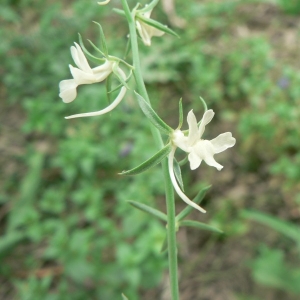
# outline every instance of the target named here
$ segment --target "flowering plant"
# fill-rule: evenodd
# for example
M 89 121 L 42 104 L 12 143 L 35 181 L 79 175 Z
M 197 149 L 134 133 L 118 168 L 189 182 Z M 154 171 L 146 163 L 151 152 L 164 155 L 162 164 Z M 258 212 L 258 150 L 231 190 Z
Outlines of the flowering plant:
M 85 47 L 80 36 L 80 45 L 76 43 L 71 48 L 72 57 L 77 67 L 69 66 L 73 79 L 62 80 L 59 85 L 60 91 L 59 95 L 65 103 L 73 102 L 77 95 L 77 89 L 78 85 L 97 83 L 108 80 L 113 74 L 120 83 L 116 90 L 120 89 L 118 96 L 108 107 L 98 111 L 73 115 L 66 118 L 97 116 L 107 113 L 116 107 L 124 97 L 129 88 L 127 83 L 133 73 L 136 85 L 135 95 L 140 108 L 151 123 L 153 136 L 159 151 L 146 161 L 133 169 L 119 173 L 123 175 L 135 175 L 145 171 L 161 163 L 165 182 L 167 214 L 140 202 L 128 201 L 132 206 L 152 215 L 167 223 L 167 242 L 169 261 L 171 296 L 173 300 L 179 300 L 177 260 L 176 231 L 182 226 L 192 226 L 204 230 L 218 232 L 222 231 L 207 224 L 191 220 L 183 220 L 194 208 L 202 212 L 207 212 L 199 204 L 203 198 L 208 188 L 202 189 L 192 201 L 184 193 L 183 181 L 181 177 L 180 165 L 175 158 L 175 152 L 178 147 L 188 154 L 186 161 L 189 161 L 191 170 L 198 168 L 203 160 L 207 164 L 220 170 L 224 167 L 214 160 L 214 155 L 224 151 L 235 145 L 235 140 L 230 132 L 223 133 L 211 140 L 202 139 L 205 127 L 212 119 L 214 115 L 213 110 L 207 108 L 204 101 L 205 112 L 199 124 L 192 109 L 188 114 L 187 121 L 190 128 L 186 131 L 181 131 L 183 116 L 182 101 L 179 102 L 179 127 L 174 130 L 161 119 L 152 107 L 144 82 L 141 71 L 141 67 L 139 58 L 138 33 L 146 46 L 150 46 L 152 36 L 161 36 L 165 33 L 177 36 L 175 32 L 166 26 L 150 18 L 153 9 L 159 0 L 155 0 L 139 10 L 139 3 L 131 12 L 126 1 L 122 0 L 123 10 L 114 10 L 119 14 L 125 16 L 128 23 L 133 66 L 119 58 L 109 55 L 102 27 L 98 23 L 100 30 L 101 47 L 100 49 L 90 42 L 94 49 L 101 54 L 101 58 L 93 56 Z M 175 213 L 175 204 L 173 187 L 182 200 L 189 205 L 176 216 Z M 98 67 L 91 68 L 85 55 L 102 63 Z M 127 77 L 120 66 L 121 62 L 130 71 Z M 99 3 L 101 5 L 107 4 L 111 1 L 107 0 Z M 108 95 L 114 90 L 109 85 Z M 165 134 L 168 138 L 164 144 L 163 140 Z

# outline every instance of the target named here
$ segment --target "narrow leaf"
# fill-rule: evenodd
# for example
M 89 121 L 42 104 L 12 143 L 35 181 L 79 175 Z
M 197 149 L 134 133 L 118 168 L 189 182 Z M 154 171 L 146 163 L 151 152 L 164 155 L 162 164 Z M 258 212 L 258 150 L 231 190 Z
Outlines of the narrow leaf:
M 106 57 L 108 56 L 108 52 L 105 36 L 101 25 L 98 23 L 94 21 L 94 23 L 98 25 L 100 33 L 100 48 L 102 52 L 103 52 Z
M 205 101 L 202 97 L 199 97 L 204 107 L 204 112 L 206 112 L 208 108 L 207 109 L 207 105 Z
M 147 18 L 140 14 L 137 14 L 136 17 L 138 19 L 150 26 L 154 27 L 162 31 L 177 37 L 179 38 L 178 34 L 165 25 L 162 24 L 157 21 L 153 20 L 154 19 Z
M 173 132 L 173 129 L 166 124 L 156 113 L 146 101 L 142 96 L 135 92 L 139 104 L 142 110 L 146 116 L 152 123 L 154 126 L 158 128 L 161 132 L 169 135 L 170 134 Z
M 126 296 L 122 293 L 122 300 L 129 300 Z
M 167 222 L 167 215 L 160 211 L 156 209 L 142 203 L 134 201 L 127 201 L 129 204 L 136 208 L 154 216 L 163 221 Z
M 299 226 L 296 226 L 290 222 L 285 221 L 273 216 L 262 213 L 257 211 L 244 210 L 240 213 L 242 217 L 256 221 L 273 229 L 300 244 L 300 231 Z
M 122 175 L 135 175 L 143 172 L 147 170 L 161 162 L 171 151 L 172 150 L 172 146 L 169 144 L 168 144 L 153 156 L 149 159 L 137 167 L 127 171 L 122 171 L 124 172 L 118 174 Z
M 80 34 L 78 34 L 79 36 L 79 43 L 84 53 L 92 59 L 96 61 L 97 63 L 101 62 L 105 62 L 105 59 L 101 58 L 99 58 L 91 54 L 85 47 L 83 43 L 82 38 Z
M 188 215 L 193 209 L 191 206 L 186 206 L 176 217 L 176 221 L 180 221 Z M 196 196 L 193 200 L 196 204 L 200 204 L 204 197 L 207 191 L 211 186 L 206 186 L 208 187 L 203 188 Z
M 123 12 L 125 11 L 120 9 L 114 8 L 113 7 L 113 11 L 122 16 L 126 16 L 125 12 Z
M 201 230 L 205 230 L 219 233 L 223 233 L 224 232 L 219 229 L 201 222 L 190 220 L 184 220 L 179 223 L 180 228 L 182 226 L 193 227 Z
M 182 97 L 179 101 L 179 123 L 178 128 L 179 130 L 182 126 L 183 122 L 183 112 L 182 101 Z
M 147 12 L 151 10 L 158 4 L 159 0 L 153 0 L 151 3 L 147 4 L 144 8 L 139 10 L 139 12 L 143 12 L 141 13 Z
M 88 41 L 94 49 L 98 52 L 103 56 L 105 57 L 105 55 L 92 41 L 88 39 Z
M 175 158 L 173 161 L 173 167 L 175 175 L 176 178 L 178 183 L 179 183 L 181 190 L 184 191 L 184 187 L 181 173 L 181 169 L 177 160 Z
M 113 72 L 116 76 L 123 86 L 125 86 L 128 90 L 129 88 L 126 82 L 126 78 L 124 81 L 124 79 L 121 75 L 118 69 L 119 69 L 118 63 L 114 63 L 113 66 L 112 70 Z

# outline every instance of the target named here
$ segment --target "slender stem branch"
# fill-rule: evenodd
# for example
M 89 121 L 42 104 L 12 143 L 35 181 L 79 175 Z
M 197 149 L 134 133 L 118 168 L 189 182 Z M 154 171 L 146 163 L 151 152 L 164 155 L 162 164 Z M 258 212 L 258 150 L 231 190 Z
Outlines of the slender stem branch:
M 171 290 L 172 300 L 179 300 L 178 274 L 177 257 L 176 229 L 175 226 L 175 209 L 174 192 L 173 187 L 168 170 L 168 162 L 166 158 L 162 163 L 162 166 L 165 183 L 166 200 L 168 224 L 167 225 L 168 247 L 169 265 L 169 269 Z M 142 75 L 139 54 L 136 29 L 135 25 L 135 21 L 130 11 L 126 0 L 121 0 L 129 26 L 134 70 L 134 75 L 136 82 L 138 91 L 143 98 L 151 105 L 150 101 L 144 82 Z M 157 145 L 159 149 L 163 148 L 164 144 L 160 133 L 157 128 L 151 125 L 152 134 Z

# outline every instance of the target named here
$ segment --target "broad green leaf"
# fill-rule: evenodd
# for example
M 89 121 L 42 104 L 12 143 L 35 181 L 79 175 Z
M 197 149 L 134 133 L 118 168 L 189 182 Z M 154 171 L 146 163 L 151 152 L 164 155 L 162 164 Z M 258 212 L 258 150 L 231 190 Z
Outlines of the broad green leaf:
M 182 97 L 179 101 L 179 123 L 178 128 L 179 130 L 182 126 L 183 122 L 183 112 L 182 101 Z
M 97 63 L 101 62 L 105 62 L 105 59 L 101 58 L 99 58 L 93 55 L 86 49 L 82 40 L 82 38 L 80 34 L 78 34 L 79 36 L 79 43 L 83 51 L 86 55 Z
M 176 178 L 178 183 L 179 183 L 181 190 L 184 191 L 184 187 L 181 173 L 181 169 L 179 164 L 177 160 L 175 158 L 173 161 L 173 167 L 175 175 Z
M 93 22 L 98 25 L 100 33 L 100 48 L 102 52 L 103 52 L 106 57 L 108 57 L 108 52 L 105 36 L 101 25 L 98 23 L 94 21 Z
M 240 213 L 242 217 L 256 221 L 267 226 L 290 238 L 300 245 L 300 227 L 286 221 L 284 221 L 276 217 L 262 213 L 257 211 L 244 210 Z
M 173 129 L 166 124 L 156 113 L 146 101 L 142 96 L 135 92 L 139 104 L 142 110 L 146 116 L 152 123 L 154 126 L 158 128 L 161 132 L 169 135 L 170 134 L 173 132 Z
M 118 174 L 122 175 L 135 175 L 143 172 L 151 168 L 159 163 L 171 152 L 172 148 L 173 147 L 169 144 L 168 144 L 153 156 L 149 159 L 137 167 L 127 171 L 122 171 L 124 172 Z
M 205 230 L 219 233 L 223 233 L 224 232 L 219 229 L 201 222 L 190 220 L 184 220 L 178 223 L 181 228 L 182 226 L 193 227 L 201 230 Z
M 158 4 L 159 0 L 153 0 L 151 3 L 147 4 L 144 8 L 139 10 L 139 12 L 140 12 L 144 13 L 149 11 L 151 10 Z
M 127 201 L 129 204 L 136 208 L 154 216 L 158 218 L 163 221 L 167 222 L 167 215 L 160 211 L 156 209 L 142 203 L 134 201 Z
M 176 217 L 176 221 L 180 221 L 188 215 L 193 209 L 191 206 L 186 206 Z M 196 196 L 193 200 L 196 204 L 200 204 L 204 197 L 207 191 L 211 186 L 206 186 L 208 187 L 203 188 Z
M 167 26 L 160 23 L 159 22 L 149 18 L 147 18 L 140 14 L 138 14 L 137 13 L 136 18 L 150 26 L 154 27 L 162 31 L 177 37 L 179 38 L 178 34 L 169 28 Z

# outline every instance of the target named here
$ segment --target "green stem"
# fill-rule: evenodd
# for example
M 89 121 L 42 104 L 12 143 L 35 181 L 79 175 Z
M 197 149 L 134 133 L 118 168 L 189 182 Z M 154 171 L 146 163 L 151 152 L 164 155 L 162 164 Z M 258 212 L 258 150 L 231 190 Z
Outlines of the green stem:
M 162 163 L 163 175 L 164 175 L 166 196 L 167 216 L 168 221 L 167 228 L 168 245 L 169 267 L 170 280 L 172 300 L 179 300 L 178 276 L 177 255 L 176 230 L 175 225 L 175 209 L 174 192 L 172 183 L 169 175 L 168 166 L 168 162 L 165 158 Z M 134 70 L 134 75 L 136 82 L 137 88 L 140 95 L 151 105 L 150 101 L 144 82 L 141 70 L 140 63 L 136 29 L 135 25 L 135 21 L 130 11 L 126 0 L 121 0 L 129 26 Z M 164 145 L 161 135 L 157 128 L 152 125 L 151 128 L 152 134 L 157 145 L 159 149 L 163 149 Z

